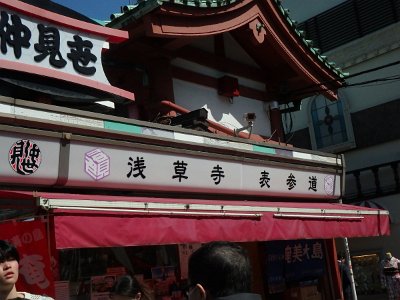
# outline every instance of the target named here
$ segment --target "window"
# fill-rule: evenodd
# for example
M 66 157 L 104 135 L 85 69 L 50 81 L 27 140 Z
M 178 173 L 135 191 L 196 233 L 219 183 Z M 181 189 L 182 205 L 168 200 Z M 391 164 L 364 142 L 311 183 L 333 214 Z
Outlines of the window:
M 340 91 L 338 101 L 331 101 L 322 95 L 319 95 L 310 101 L 310 135 L 313 149 L 337 153 L 355 147 L 353 132 L 349 113 L 344 93 Z

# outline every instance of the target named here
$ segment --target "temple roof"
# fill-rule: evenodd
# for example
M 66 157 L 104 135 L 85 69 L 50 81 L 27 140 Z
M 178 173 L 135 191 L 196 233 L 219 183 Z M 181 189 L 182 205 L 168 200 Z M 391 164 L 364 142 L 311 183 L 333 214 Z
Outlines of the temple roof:
M 289 11 L 282 6 L 279 0 L 143 0 L 134 5 L 121 6 L 121 13 L 111 14 L 111 20 L 106 26 L 130 31 L 131 40 L 140 37 L 142 42 L 153 45 L 155 39 L 167 41 L 171 46 L 171 39 L 186 39 L 196 37 L 217 35 L 222 33 L 229 32 L 260 66 L 260 70 L 264 71 L 266 81 L 284 82 L 284 88 L 280 86 L 270 87 L 271 92 L 271 98 L 277 98 L 282 103 L 294 101 L 318 93 L 322 93 L 330 99 L 337 99 L 337 89 L 341 87 L 347 74 L 344 73 L 314 47 L 312 41 L 306 39 L 304 33 L 297 28 L 297 22 L 290 18 Z M 249 29 L 253 31 L 253 43 L 249 43 L 250 38 Z M 178 57 L 183 49 L 174 48 L 175 53 Z M 284 95 L 276 90 L 286 90 Z M 189 52 L 194 47 L 185 49 Z M 165 45 L 157 43 L 161 48 Z M 188 46 L 183 43 L 181 47 Z

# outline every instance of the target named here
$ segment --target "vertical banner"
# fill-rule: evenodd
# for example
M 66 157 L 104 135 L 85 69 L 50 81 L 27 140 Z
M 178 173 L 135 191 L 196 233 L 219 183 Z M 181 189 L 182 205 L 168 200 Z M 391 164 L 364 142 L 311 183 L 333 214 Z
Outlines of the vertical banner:
M 17 284 L 17 290 L 42 295 L 54 296 L 54 287 L 50 261 L 50 257 L 48 249 L 48 239 L 46 233 L 46 227 L 44 222 L 40 220 L 17 222 L 9 222 L 0 224 L 0 239 L 9 241 L 16 247 L 20 255 L 19 268 L 19 278 Z
M 269 293 L 271 294 L 283 292 L 290 283 L 316 279 L 324 274 L 325 256 L 326 256 L 323 249 L 323 240 L 290 240 L 288 241 L 273 241 L 265 243 L 266 259 L 265 263 Z

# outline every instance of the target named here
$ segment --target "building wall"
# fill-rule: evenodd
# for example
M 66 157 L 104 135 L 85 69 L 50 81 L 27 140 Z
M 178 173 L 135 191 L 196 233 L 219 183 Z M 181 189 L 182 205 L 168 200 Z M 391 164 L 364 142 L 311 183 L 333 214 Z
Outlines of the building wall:
M 244 113 L 252 112 L 256 112 L 256 120 L 253 128 L 252 133 L 267 136 L 271 134 L 270 122 L 266 108 L 268 107 L 260 101 L 239 96 L 234 98 L 232 102 L 226 97 L 218 95 L 217 90 L 182 80 L 174 79 L 174 92 L 176 104 L 180 105 L 192 111 L 201 108 L 207 109 L 209 113 L 207 118 L 231 129 L 236 129 L 247 125 L 243 117 Z
M 226 127 L 232 129 L 237 129 L 245 126 L 249 123 L 243 117 L 245 113 L 256 113 L 256 118 L 252 133 L 264 136 L 271 136 L 271 130 L 269 112 L 269 104 L 262 101 L 241 96 L 230 98 L 219 95 L 216 88 L 198 84 L 191 82 L 189 77 L 187 80 L 175 79 L 173 81 L 175 103 L 191 111 L 201 108 L 207 109 L 209 113 L 208 118 L 213 121 L 217 122 Z M 214 78 L 219 78 L 226 75 L 234 77 L 238 79 L 239 84 L 265 93 L 265 84 L 247 78 L 241 77 L 197 64 L 183 59 L 173 59 L 172 65 L 178 67 L 194 72 Z M 247 65 L 258 66 L 229 34 L 224 34 L 225 52 L 226 57 Z M 213 53 L 214 49 L 214 41 L 211 36 L 206 38 L 202 38 L 195 42 L 193 46 L 208 52 Z
M 299 22 L 301 22 L 316 15 L 341 3 L 347 0 L 323 0 L 325 1 L 317 0 L 306 0 L 306 6 L 304 1 L 292 0 L 283 0 L 282 5 L 290 10 L 290 14 L 293 19 Z
M 400 24 L 395 25 L 370 35 L 351 45 L 346 45 L 325 54 L 339 66 L 348 65 L 343 70 L 351 75 L 383 66 L 397 61 L 400 54 L 400 43 L 392 43 L 392 37 L 400 35 Z M 346 80 L 349 86 L 343 88 L 339 91 L 347 100 L 350 114 L 354 115 L 369 108 L 391 102 L 393 104 L 381 108 L 394 112 L 398 112 L 398 107 L 395 101 L 400 99 L 400 86 L 397 80 L 372 82 L 377 79 L 383 79 L 398 75 L 398 65 L 393 65 L 374 71 L 369 72 L 363 75 L 353 77 Z M 311 99 L 305 99 L 300 111 L 292 114 L 293 124 L 292 132 L 296 132 L 304 129 L 308 127 L 310 122 L 309 105 Z M 375 48 L 364 48 L 358 44 L 365 45 L 375 44 Z M 350 86 L 360 83 L 365 83 L 358 86 Z M 390 40 L 382 40 L 382 37 L 386 37 Z M 380 41 L 381 47 L 375 42 Z
M 343 70 L 351 75 L 366 71 L 366 74 L 347 79 L 348 86 L 341 89 L 340 93 L 347 102 L 355 140 L 356 148 L 344 151 L 348 171 L 368 165 L 373 165 L 400 159 L 400 152 L 396 149 L 397 142 L 400 138 L 400 121 L 398 117 L 400 112 L 400 90 L 399 79 L 387 80 L 398 75 L 399 64 L 383 67 L 397 61 L 400 54 L 400 44 L 395 38 L 400 32 L 400 24 L 397 23 L 388 27 L 338 48 L 325 54 L 332 60 L 336 62 L 338 66 L 346 66 Z M 307 148 L 311 146 L 309 140 L 312 133 L 309 126 L 311 119 L 309 105 L 311 99 L 307 99 L 302 103 L 309 103 L 302 106 L 301 111 L 292 114 L 293 125 L 292 132 L 285 132 L 293 145 L 300 147 Z M 377 68 L 378 70 L 368 71 Z
M 364 196 L 357 196 L 358 192 L 356 178 L 351 174 L 346 176 L 346 188 L 345 195 L 355 195 L 354 202 L 365 200 L 363 197 L 369 193 L 369 199 L 388 209 L 392 219 L 390 236 L 369 238 L 354 238 L 349 241 L 351 253 L 355 255 L 360 254 L 377 253 L 381 255 L 387 251 L 391 251 L 395 256 L 400 257 L 399 239 L 400 233 L 400 207 L 398 191 L 389 195 L 375 193 L 376 185 L 376 179 L 370 167 L 393 162 L 400 161 L 400 97 L 399 70 L 400 44 L 398 40 L 400 32 L 400 23 L 398 22 L 324 53 L 332 61 L 352 76 L 346 80 L 349 86 L 343 88 L 339 92 L 347 102 L 354 136 L 355 147 L 339 151 L 344 153 L 347 171 L 351 171 L 366 168 L 360 175 L 360 180 Z M 292 114 L 291 118 L 293 125 L 290 132 L 286 132 L 289 143 L 302 148 L 312 148 L 310 122 L 311 118 L 309 105 L 302 105 L 301 111 Z M 327 2 L 333 6 L 345 1 L 310 1 L 315 5 L 308 5 L 307 9 L 303 9 L 300 2 L 295 0 L 287 0 L 282 3 L 289 8 L 291 17 L 301 22 L 330 7 Z M 383 188 L 395 186 L 395 178 L 392 167 L 388 165 L 379 169 L 379 178 L 380 184 Z M 343 239 L 337 239 L 338 252 L 343 250 Z M 311 103 L 310 98 L 302 103 Z M 353 76 L 363 71 L 363 75 Z

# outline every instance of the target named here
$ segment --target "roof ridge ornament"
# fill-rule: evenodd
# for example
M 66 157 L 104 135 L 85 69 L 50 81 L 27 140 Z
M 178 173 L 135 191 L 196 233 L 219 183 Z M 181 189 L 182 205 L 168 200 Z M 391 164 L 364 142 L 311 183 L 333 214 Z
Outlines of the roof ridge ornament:
M 253 34 L 256 42 L 260 43 L 259 44 L 263 43 L 265 39 L 265 35 L 267 34 L 265 27 L 265 26 L 262 21 L 261 21 L 257 18 L 255 19 L 249 23 L 249 28 L 252 29 Z

